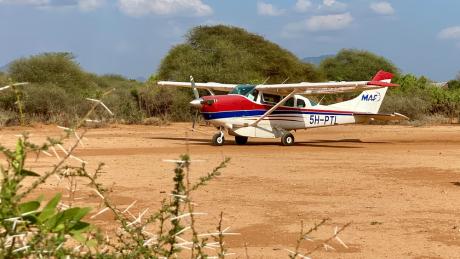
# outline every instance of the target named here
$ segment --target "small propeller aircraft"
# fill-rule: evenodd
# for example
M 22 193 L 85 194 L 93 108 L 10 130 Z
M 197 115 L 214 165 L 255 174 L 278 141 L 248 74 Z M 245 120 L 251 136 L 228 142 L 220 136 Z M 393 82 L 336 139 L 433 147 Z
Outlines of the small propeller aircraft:
M 307 82 L 288 84 L 262 84 L 258 85 L 209 83 L 195 83 L 192 76 L 190 82 L 159 81 L 157 85 L 166 86 L 191 87 L 196 98 L 190 104 L 199 109 L 204 119 L 220 130 L 212 138 L 212 144 L 219 146 L 225 143 L 224 131 L 235 137 L 235 142 L 240 145 L 246 144 L 249 138 L 281 138 L 281 143 L 286 146 L 294 144 L 294 137 L 291 132 L 300 129 L 358 123 L 363 123 L 373 120 L 379 120 L 388 121 L 409 119 L 405 116 L 397 113 L 389 114 L 382 114 L 378 112 L 388 88 L 399 86 L 391 83 L 392 74 L 384 71 L 379 71 L 371 81 L 324 82 L 318 83 Z M 363 92 L 354 99 L 329 105 L 321 105 L 305 97 L 307 96 L 345 93 L 350 92 Z M 200 97 L 197 89 L 206 89 L 210 95 Z M 228 95 L 215 95 L 213 91 L 228 92 Z

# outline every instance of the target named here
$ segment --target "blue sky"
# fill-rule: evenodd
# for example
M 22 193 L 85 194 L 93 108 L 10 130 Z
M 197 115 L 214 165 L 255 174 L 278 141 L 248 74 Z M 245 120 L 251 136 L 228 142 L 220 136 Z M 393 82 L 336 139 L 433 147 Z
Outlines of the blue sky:
M 270 0 L 256 1 L 234 0 L 0 0 L 0 67 L 17 58 L 49 51 L 64 51 L 73 52 L 84 69 L 101 74 L 108 73 L 122 74 L 131 78 L 146 77 L 155 72 L 162 58 L 173 45 L 183 42 L 185 33 L 194 26 L 205 24 L 227 24 L 242 27 L 251 32 L 257 33 L 291 51 L 301 58 L 335 53 L 342 48 L 355 48 L 369 50 L 392 60 L 403 72 L 424 75 L 439 81 L 453 79 L 460 70 L 460 0 L 388 0 L 384 1 L 348 0 Z

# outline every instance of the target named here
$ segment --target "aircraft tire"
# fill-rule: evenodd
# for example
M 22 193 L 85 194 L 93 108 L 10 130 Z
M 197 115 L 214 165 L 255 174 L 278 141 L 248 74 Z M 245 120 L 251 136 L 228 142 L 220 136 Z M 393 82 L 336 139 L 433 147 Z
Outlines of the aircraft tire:
M 248 137 L 242 136 L 235 136 L 235 140 L 236 144 L 241 145 L 245 145 L 247 143 L 248 139 Z
M 290 133 L 285 133 L 281 138 L 281 142 L 283 146 L 289 146 L 294 144 L 294 140 L 295 140 L 293 135 Z
M 222 134 L 222 137 L 220 132 L 213 135 L 212 140 L 212 144 L 215 146 L 222 146 L 224 144 L 225 140 L 224 136 Z

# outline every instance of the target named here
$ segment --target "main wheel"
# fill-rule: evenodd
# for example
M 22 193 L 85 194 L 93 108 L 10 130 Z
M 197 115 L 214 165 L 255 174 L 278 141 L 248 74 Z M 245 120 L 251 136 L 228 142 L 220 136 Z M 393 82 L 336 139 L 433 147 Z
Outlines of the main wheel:
M 247 143 L 248 139 L 248 137 L 240 136 L 235 136 L 235 140 L 236 144 L 241 145 L 243 145 Z
M 223 134 L 219 132 L 214 135 L 213 134 L 212 141 L 213 145 L 218 146 L 222 146 L 224 143 L 225 139 Z
M 290 133 L 285 133 L 281 138 L 281 142 L 283 146 L 289 146 L 294 144 L 294 136 Z

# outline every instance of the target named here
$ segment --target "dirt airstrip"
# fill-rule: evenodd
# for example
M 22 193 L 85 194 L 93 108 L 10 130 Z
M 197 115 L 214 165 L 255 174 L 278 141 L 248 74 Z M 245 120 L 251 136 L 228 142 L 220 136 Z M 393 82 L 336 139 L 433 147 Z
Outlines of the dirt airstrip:
M 227 238 L 227 245 L 241 258 L 245 257 L 244 246 L 246 242 L 250 258 L 288 258 L 285 249 L 294 249 L 301 219 L 309 226 L 325 218 L 332 219 L 311 236 L 318 241 L 305 241 L 303 251 L 310 249 L 332 234 L 336 226 L 352 223 L 340 236 L 348 249 L 335 242 L 330 243 L 336 250 L 326 251 L 322 249 L 311 256 L 319 258 L 460 258 L 460 126 L 413 127 L 407 126 L 341 126 L 295 132 L 296 144 L 290 147 L 281 147 L 278 140 L 250 140 L 246 146 L 236 146 L 232 137 L 227 136 L 227 145 L 220 147 L 211 146 L 209 141 L 214 129 L 199 126 L 200 133 L 187 131 L 189 124 L 175 124 L 165 127 L 143 126 L 115 126 L 88 130 L 83 147 L 78 148 L 75 155 L 89 162 L 88 167 L 94 170 L 100 161 L 106 164 L 105 171 L 100 180 L 111 189 L 110 198 L 121 207 L 137 200 L 134 211 L 149 208 L 152 213 L 163 198 L 168 196 L 174 164 L 164 162 L 163 159 L 174 159 L 189 150 L 192 160 L 200 160 L 192 164 L 192 175 L 196 178 L 208 172 L 225 157 L 231 157 L 231 162 L 219 177 L 193 195 L 198 211 L 209 213 L 199 219 L 203 227 L 211 231 L 215 228 L 220 212 L 224 211 L 224 224 L 242 235 Z M 15 135 L 27 131 L 34 142 L 42 142 L 47 135 L 56 136 L 61 132 L 56 126 L 37 126 L 26 128 L 0 128 L 0 144 L 14 148 Z M 40 172 L 56 162 L 56 158 L 42 157 L 37 161 L 29 163 L 29 167 Z M 64 187 L 53 178 L 38 191 L 49 194 Z M 94 212 L 99 211 L 97 197 L 84 193 L 79 202 L 94 207 Z M 103 214 L 92 221 L 109 229 L 113 218 L 110 214 Z

